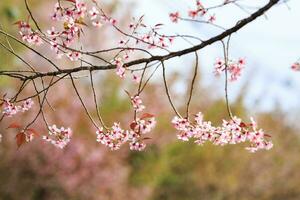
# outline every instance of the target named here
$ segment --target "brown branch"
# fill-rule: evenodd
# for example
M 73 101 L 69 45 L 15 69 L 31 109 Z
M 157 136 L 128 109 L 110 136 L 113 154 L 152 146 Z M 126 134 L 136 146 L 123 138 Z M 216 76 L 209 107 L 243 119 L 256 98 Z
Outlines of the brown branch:
M 190 48 L 186 48 L 186 49 L 170 53 L 165 55 L 159 56 L 152 56 L 148 58 L 137 59 L 130 62 L 124 64 L 125 67 L 133 66 L 145 63 L 150 63 L 154 61 L 163 61 L 168 60 L 172 58 L 181 56 L 195 52 L 223 39 L 236 32 L 257 18 L 262 15 L 281 0 L 270 0 L 267 4 L 258 10 L 248 17 L 240 21 L 234 26 L 232 28 L 228 29 L 220 34 L 205 41 L 197 45 Z M 62 69 L 58 71 L 47 72 L 43 73 L 36 73 L 35 75 L 27 76 L 26 79 L 35 79 L 41 77 L 50 76 L 54 76 L 66 74 L 70 74 L 82 71 L 86 71 L 103 70 L 115 69 L 117 65 L 104 65 L 102 66 L 81 66 L 76 68 L 68 69 Z M 1 34 L 8 35 L 6 33 L 0 30 Z M 1 70 L 0 73 L 1 75 Z

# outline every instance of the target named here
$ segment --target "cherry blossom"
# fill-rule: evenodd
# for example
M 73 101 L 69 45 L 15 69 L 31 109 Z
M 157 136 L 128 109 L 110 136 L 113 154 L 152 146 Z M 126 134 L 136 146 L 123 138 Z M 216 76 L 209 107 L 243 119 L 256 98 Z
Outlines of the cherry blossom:
M 81 57 L 81 53 L 79 52 L 72 51 L 66 54 L 68 58 L 72 61 L 78 61 Z
M 93 20 L 95 20 L 97 17 L 99 13 L 99 12 L 94 6 L 89 12 L 89 13 L 91 17 L 90 19 Z
M 137 142 L 131 142 L 130 145 L 130 150 L 141 151 L 142 151 L 146 148 L 146 144 L 145 143 Z
M 292 64 L 291 69 L 295 71 L 300 71 L 300 63 L 298 62 L 296 62 Z
M 31 109 L 34 103 L 31 98 L 27 99 L 28 100 L 23 101 L 21 105 L 15 105 L 12 103 L 11 103 L 9 99 L 4 100 L 3 104 L 2 102 L 3 109 L 2 113 L 6 116 L 11 117 L 21 111 L 22 112 L 23 112 L 27 111 Z
M 146 106 L 142 105 L 142 101 L 140 97 L 138 95 L 134 95 L 136 96 L 131 97 L 131 102 L 135 111 L 138 112 L 140 112 L 144 110 L 146 108 L 144 107 Z
M 216 19 L 215 15 L 212 15 L 210 16 L 208 21 L 212 23 L 216 20 Z
M 97 27 L 101 27 L 103 25 L 100 21 L 96 20 L 97 21 L 93 21 L 92 24 L 93 26 Z
M 5 100 L 3 103 L 3 109 L 2 113 L 7 116 L 10 117 L 16 114 L 20 111 L 20 107 L 19 106 L 15 106 L 15 105 L 9 102 L 9 100 Z
M 156 124 L 154 116 L 147 113 L 143 113 L 140 117 L 136 117 L 129 125 L 130 129 L 126 130 L 121 127 L 120 123 L 114 122 L 113 127 L 104 129 L 103 127 L 99 127 L 96 132 L 97 142 L 102 144 L 106 146 L 112 150 L 116 150 L 120 149 L 123 144 L 128 143 L 131 150 L 141 151 L 145 149 L 146 145 L 143 141 L 147 139 L 142 136 L 152 131 Z M 131 97 L 132 105 L 135 111 L 141 111 L 146 107 L 142 105 L 142 102 L 139 96 L 135 95 L 135 96 Z
M 142 135 L 144 135 L 150 132 L 155 126 L 156 122 L 154 118 L 155 117 L 146 117 L 140 119 L 138 118 L 134 121 L 131 124 L 131 130 L 125 130 L 121 128 L 120 123 L 115 122 L 111 128 L 106 130 L 104 130 L 102 126 L 96 131 L 96 135 L 97 137 L 96 141 L 106 146 L 111 150 L 116 150 L 120 149 L 122 145 L 128 142 L 131 150 L 141 151 L 145 149 L 146 145 L 143 141 L 146 138 L 142 138 Z
M 119 57 L 117 58 L 112 62 L 117 66 L 116 69 L 116 73 L 120 78 L 124 78 L 125 76 L 126 69 L 124 68 L 122 59 L 123 58 Z
M 22 113 L 23 112 L 30 110 L 31 108 L 34 104 L 35 103 L 31 100 L 33 99 L 28 98 L 30 99 L 25 100 L 21 106 Z
M 132 81 L 135 83 L 139 83 L 141 79 L 141 77 L 133 73 L 132 74 Z
M 174 13 L 170 13 L 169 16 L 172 22 L 177 23 L 180 17 L 180 15 L 178 11 Z
M 177 136 L 179 140 L 188 141 L 193 138 L 196 144 L 201 145 L 208 141 L 212 142 L 215 145 L 219 145 L 221 146 L 229 144 L 236 144 L 244 142 L 249 142 L 250 146 L 245 149 L 251 152 L 255 152 L 258 150 L 264 149 L 268 150 L 273 147 L 273 143 L 264 138 L 269 137 L 262 129 L 258 129 L 255 122 L 251 117 L 251 123 L 249 124 L 244 123 L 239 117 L 233 117 L 230 121 L 223 120 L 222 126 L 217 127 L 213 126 L 210 121 L 204 121 L 202 113 L 198 113 L 195 117 L 195 122 L 190 123 L 188 119 L 175 116 L 172 121 L 174 128 L 181 132 Z
M 70 142 L 72 134 L 72 132 L 70 128 L 65 128 L 63 127 L 59 128 L 58 129 L 56 125 L 48 126 L 49 130 L 48 136 L 43 136 L 42 139 L 52 144 L 57 147 L 62 149 Z
M 52 27 L 51 30 L 47 30 L 47 34 L 51 37 L 55 37 L 59 36 L 60 32 L 56 31 L 54 27 Z
M 236 61 L 234 60 L 228 60 L 227 63 L 227 69 L 230 75 L 230 81 L 236 81 L 241 75 L 242 70 L 245 68 L 245 59 L 241 58 Z M 218 58 L 215 63 L 214 66 L 214 74 L 217 76 L 224 72 L 226 68 L 226 64 L 224 60 L 220 58 Z
M 33 31 L 31 27 L 28 22 L 23 21 L 19 21 L 14 24 L 17 24 L 19 29 L 19 33 L 21 36 L 22 40 L 26 42 L 31 45 L 32 44 L 37 46 L 42 44 L 43 42 L 39 35 Z

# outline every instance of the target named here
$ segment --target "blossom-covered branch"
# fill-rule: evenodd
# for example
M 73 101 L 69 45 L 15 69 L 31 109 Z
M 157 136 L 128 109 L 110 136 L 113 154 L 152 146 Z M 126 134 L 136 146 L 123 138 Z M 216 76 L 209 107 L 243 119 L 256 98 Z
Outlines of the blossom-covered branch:
M 143 150 L 146 146 L 146 140 L 152 138 L 144 135 L 152 131 L 156 123 L 155 116 L 145 111 L 148 107 L 143 104 L 142 95 L 143 91 L 158 69 L 162 67 L 162 75 L 166 96 L 172 109 L 176 115 L 172 122 L 176 129 L 180 131 L 178 138 L 185 141 L 194 138 L 197 144 L 201 144 L 207 141 L 220 145 L 244 142 L 250 142 L 250 147 L 246 148 L 252 152 L 261 149 L 268 149 L 272 148 L 272 142 L 265 139 L 268 135 L 258 128 L 253 120 L 250 124 L 245 123 L 239 118 L 233 116 L 228 101 L 227 76 L 230 75 L 229 80 L 236 81 L 245 66 L 245 59 L 230 59 L 228 54 L 229 38 L 236 32 L 262 15 L 281 0 L 271 0 L 265 5 L 255 11 L 249 16 L 239 21 L 232 27 L 228 29 L 216 24 L 217 17 L 212 11 L 231 4 L 242 7 L 237 0 L 227 1 L 211 7 L 206 7 L 202 1 L 195 1 L 195 8 L 187 11 L 187 18 L 177 11 L 169 13 L 170 21 L 176 24 L 180 21 L 188 21 L 194 23 L 201 23 L 219 28 L 222 32 L 206 40 L 202 40 L 197 35 L 163 34 L 162 29 L 166 26 L 159 22 L 153 26 L 146 25 L 143 16 L 133 19 L 125 28 L 114 18 L 105 12 L 105 7 L 95 0 L 58 0 L 50 17 L 56 25 L 43 30 L 30 7 L 28 1 L 24 0 L 29 16 L 27 20 L 20 20 L 15 23 L 19 32 L 19 37 L 10 34 L 1 28 L 0 33 L 5 39 L 6 43 L 0 42 L 2 48 L 15 56 L 26 65 L 27 70 L 0 70 L 0 77 L 7 77 L 22 83 L 15 94 L 9 97 L 5 94 L 0 100 L 3 110 L 0 122 L 6 119 L 13 121 L 13 116 L 20 112 L 28 111 L 35 105 L 38 110 L 31 121 L 25 127 L 12 122 L 9 128 L 19 130 L 16 138 L 18 146 L 30 141 L 35 137 L 40 137 L 32 127 L 40 117 L 46 127 L 48 134 L 41 137 L 46 141 L 62 149 L 70 142 L 72 135 L 72 129 L 63 127 L 59 128 L 53 122 L 49 123 L 46 115 L 45 104 L 52 108 L 48 95 L 49 91 L 60 82 L 66 82 L 70 83 L 79 102 L 87 117 L 95 129 L 97 141 L 113 150 L 120 149 L 122 145 L 128 143 L 131 150 Z M 202 114 L 198 114 L 194 122 L 190 121 L 190 107 L 199 68 L 199 51 L 217 42 L 223 43 L 224 57 L 217 60 L 214 67 L 216 76 L 224 72 L 226 77 L 225 86 L 225 97 L 230 120 L 224 120 L 221 127 L 216 127 L 202 120 Z M 132 84 L 137 84 L 137 92 L 127 92 L 133 114 L 130 123 L 125 126 L 116 120 L 112 125 L 108 125 L 101 113 L 101 105 L 98 101 L 95 86 L 96 71 L 104 71 L 106 70 L 115 70 L 116 75 L 121 79 L 126 79 L 129 75 Z M 173 100 L 167 80 L 166 67 L 166 61 L 176 57 L 184 56 L 189 54 L 195 54 L 195 63 L 186 104 L 185 114 L 180 113 Z M 119 36 L 118 41 L 110 48 L 91 50 L 86 50 L 83 40 L 85 31 L 90 29 L 104 31 L 108 29 Z M 9 41 L 14 41 L 40 58 L 49 65 L 42 68 L 35 66 L 12 48 Z M 94 117 L 79 88 L 82 82 L 80 77 L 88 77 L 97 118 Z M 198 43 L 182 49 L 171 51 L 171 47 L 179 38 L 191 45 L 190 39 Z M 28 87 L 33 87 L 33 94 L 18 98 Z M 68 60 L 72 63 L 72 67 L 67 67 L 56 60 Z M 45 54 L 40 50 L 45 47 L 49 53 Z M 226 47 L 224 41 L 227 37 L 228 42 Z M 297 69 L 298 65 L 294 64 L 292 68 Z M 154 54 L 154 49 L 161 54 Z

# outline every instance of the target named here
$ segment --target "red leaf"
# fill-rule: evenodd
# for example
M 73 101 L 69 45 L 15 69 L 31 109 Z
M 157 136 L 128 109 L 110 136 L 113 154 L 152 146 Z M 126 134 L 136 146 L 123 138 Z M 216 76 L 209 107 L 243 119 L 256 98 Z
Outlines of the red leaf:
M 244 128 L 242 127 L 247 127 L 247 125 L 243 122 L 240 123 L 240 127 Z
M 154 115 L 148 113 L 144 113 L 141 117 L 141 119 L 150 118 L 154 117 Z
M 25 136 L 24 132 L 21 132 L 17 134 L 16 137 L 16 142 L 18 147 L 19 147 L 26 142 L 26 134 Z
M 67 1 L 71 2 L 76 3 L 76 0 L 64 0 Z
M 20 25 L 21 24 L 21 20 L 14 22 L 13 25 Z
M 136 122 L 132 122 L 130 125 L 130 127 L 134 132 L 134 130 L 137 125 L 137 123 Z
M 12 128 L 21 128 L 21 126 L 15 122 L 14 122 L 8 126 L 7 129 Z
M 28 129 L 25 131 L 31 132 L 34 136 L 38 137 L 41 135 L 34 129 L 28 128 L 30 129 Z

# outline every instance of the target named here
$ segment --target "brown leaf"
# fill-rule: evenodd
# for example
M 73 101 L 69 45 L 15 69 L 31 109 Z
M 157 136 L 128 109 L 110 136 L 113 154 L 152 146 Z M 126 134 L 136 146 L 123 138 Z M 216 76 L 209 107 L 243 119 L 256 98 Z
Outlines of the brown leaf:
M 26 136 L 24 132 L 21 132 L 17 134 L 16 137 L 16 141 L 18 148 L 23 144 L 26 142 Z
M 20 25 L 21 24 L 21 20 L 14 22 L 13 25 Z
M 12 128 L 21 128 L 21 124 L 20 126 L 18 123 L 14 122 L 8 126 L 7 129 Z
M 75 23 L 86 26 L 89 26 L 82 20 L 84 19 L 80 18 L 79 19 L 75 21 Z
M 134 130 L 137 125 L 137 123 L 136 122 L 132 122 L 130 125 L 130 127 L 134 132 Z

